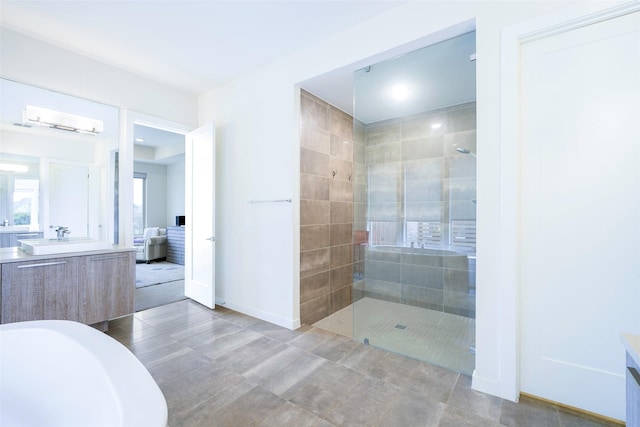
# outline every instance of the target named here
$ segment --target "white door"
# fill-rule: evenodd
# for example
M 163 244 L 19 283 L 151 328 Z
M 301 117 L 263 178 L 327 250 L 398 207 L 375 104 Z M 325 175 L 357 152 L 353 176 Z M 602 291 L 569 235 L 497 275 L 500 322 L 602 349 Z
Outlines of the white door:
M 212 123 L 186 135 L 185 144 L 185 275 L 185 295 L 190 298 L 210 308 L 214 308 L 215 302 L 215 138 L 214 127 Z
M 50 162 L 49 167 L 49 224 L 54 227 L 59 226 L 68 227 L 71 234 L 67 237 L 88 237 L 89 197 L 89 167 L 85 165 L 79 165 Z M 51 231 L 48 237 L 55 237 L 55 232 Z M 44 230 L 46 236 L 48 230 Z
M 521 391 L 551 400 L 618 419 L 625 419 L 625 358 L 620 336 L 622 332 L 640 333 L 640 12 L 631 14 L 525 43 L 522 47 L 521 80 L 521 280 L 520 356 Z

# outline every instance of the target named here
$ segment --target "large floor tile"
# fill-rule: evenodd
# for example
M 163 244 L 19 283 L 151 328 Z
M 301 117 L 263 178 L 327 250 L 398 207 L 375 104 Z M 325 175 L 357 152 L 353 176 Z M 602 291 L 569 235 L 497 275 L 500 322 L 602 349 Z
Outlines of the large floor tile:
M 220 307 L 214 311 L 191 301 L 186 300 L 137 313 L 111 322 L 108 334 L 129 347 L 148 369 L 160 387 L 167 401 L 170 427 L 195 426 L 258 426 L 262 427 L 399 426 L 477 426 L 481 427 L 514 426 L 593 427 L 611 424 L 525 397 L 518 404 L 472 390 L 470 376 L 353 341 L 349 338 L 309 326 L 293 331 Z

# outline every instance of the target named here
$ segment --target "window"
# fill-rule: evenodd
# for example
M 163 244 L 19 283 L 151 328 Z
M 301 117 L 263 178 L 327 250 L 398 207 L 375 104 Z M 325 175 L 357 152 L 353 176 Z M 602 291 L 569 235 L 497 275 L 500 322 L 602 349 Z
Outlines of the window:
M 134 236 L 142 236 L 146 223 L 146 173 L 134 172 L 134 207 L 133 212 L 134 216 L 133 221 L 133 230 Z
M 13 225 L 32 225 L 34 226 L 38 224 L 39 198 L 39 179 L 26 179 L 16 178 L 14 180 L 13 203 Z

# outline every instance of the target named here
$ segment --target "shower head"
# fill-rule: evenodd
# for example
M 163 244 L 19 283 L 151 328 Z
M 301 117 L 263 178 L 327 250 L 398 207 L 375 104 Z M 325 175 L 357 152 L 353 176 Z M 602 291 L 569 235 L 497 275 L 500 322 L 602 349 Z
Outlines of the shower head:
M 462 147 L 457 147 L 456 150 L 461 153 L 464 154 L 469 154 L 475 158 L 478 157 L 474 153 L 467 149 Z

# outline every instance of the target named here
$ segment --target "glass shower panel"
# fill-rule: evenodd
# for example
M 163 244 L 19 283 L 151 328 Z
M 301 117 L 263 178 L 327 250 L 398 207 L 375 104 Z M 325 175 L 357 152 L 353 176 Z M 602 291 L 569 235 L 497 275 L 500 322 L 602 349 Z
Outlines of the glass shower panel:
M 357 71 L 354 80 L 355 95 L 354 135 L 361 135 L 354 141 L 364 154 L 357 160 L 354 152 L 355 179 L 354 186 L 354 241 L 353 338 L 361 342 L 469 374 L 474 369 L 475 305 L 475 205 L 476 201 L 475 136 L 475 64 L 466 64 L 454 73 L 461 81 L 447 81 L 451 88 L 467 87 L 467 97 L 444 96 L 448 101 L 442 105 L 432 104 L 424 92 L 434 86 L 433 75 L 443 52 L 457 52 L 468 59 L 475 50 L 475 33 L 470 33 Z M 401 82 L 407 85 L 410 105 L 384 98 Z M 369 107 L 379 105 L 381 112 Z

